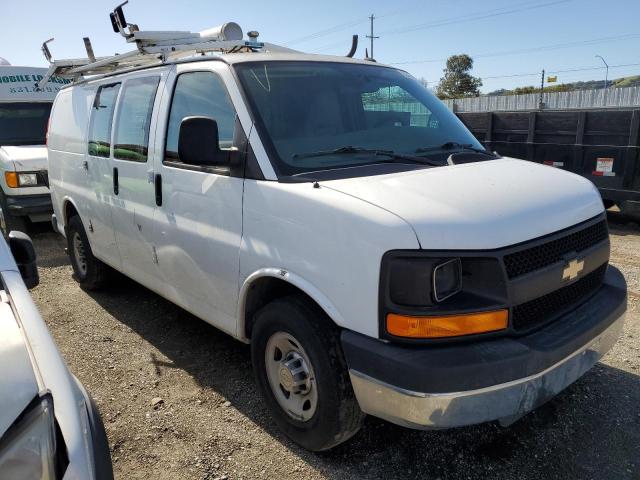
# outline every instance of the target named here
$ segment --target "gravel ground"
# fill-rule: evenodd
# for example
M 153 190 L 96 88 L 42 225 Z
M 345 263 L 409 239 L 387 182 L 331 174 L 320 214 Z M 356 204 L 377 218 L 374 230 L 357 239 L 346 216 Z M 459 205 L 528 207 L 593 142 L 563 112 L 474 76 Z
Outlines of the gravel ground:
M 630 287 L 629 312 L 623 337 L 603 361 L 559 396 L 506 429 L 493 424 L 443 431 L 422 432 L 405 429 L 368 417 L 361 432 L 346 444 L 324 454 L 309 453 L 292 444 L 279 433 L 254 388 L 248 348 L 124 277 L 104 292 L 87 294 L 72 280 L 62 238 L 49 231 L 32 234 L 39 256 L 41 283 L 32 293 L 69 367 L 93 395 L 101 411 L 110 442 L 116 477 L 120 479 L 233 479 L 276 478 L 283 479 L 422 478 L 485 478 L 640 479 L 640 242 L 640 227 L 611 211 L 612 262 L 624 272 Z

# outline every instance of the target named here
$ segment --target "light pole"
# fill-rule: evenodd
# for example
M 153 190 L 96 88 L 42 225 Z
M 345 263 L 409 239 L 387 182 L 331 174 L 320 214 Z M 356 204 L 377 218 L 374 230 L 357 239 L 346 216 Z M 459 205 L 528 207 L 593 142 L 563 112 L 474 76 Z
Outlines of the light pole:
M 603 57 L 599 55 L 594 56 L 597 58 L 600 58 L 604 64 L 606 68 L 605 79 L 604 87 L 606 91 L 606 89 L 608 85 L 608 69 L 609 67 L 607 63 Z

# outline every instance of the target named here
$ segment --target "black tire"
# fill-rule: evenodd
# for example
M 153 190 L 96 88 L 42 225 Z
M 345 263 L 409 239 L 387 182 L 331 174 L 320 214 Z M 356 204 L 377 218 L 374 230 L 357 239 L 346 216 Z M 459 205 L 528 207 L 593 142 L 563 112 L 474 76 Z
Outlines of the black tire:
M 255 315 L 251 347 L 253 368 L 257 385 L 278 426 L 291 440 L 309 450 L 320 451 L 329 449 L 351 438 L 360 428 L 365 415 L 360 409 L 354 394 L 348 375 L 347 365 L 342 352 L 338 329 L 319 307 L 301 296 L 294 295 L 275 300 L 258 311 Z M 300 344 L 312 364 L 317 392 L 317 405 L 313 414 L 308 420 L 302 421 L 291 416 L 280 406 L 269 384 L 265 357 L 268 341 L 274 335 L 283 332 L 295 338 Z
M 5 195 L 0 189 L 0 229 L 5 239 L 11 231 L 16 231 L 27 232 L 28 220 L 25 216 L 16 216 L 9 214 L 9 211 Z
M 76 215 L 70 219 L 66 228 L 67 246 L 67 250 L 74 273 L 73 277 L 79 284 L 82 289 L 87 290 L 94 290 L 98 289 L 104 285 L 107 279 L 108 271 L 108 267 L 94 256 L 80 217 Z M 74 245 L 77 240 L 79 245 Z

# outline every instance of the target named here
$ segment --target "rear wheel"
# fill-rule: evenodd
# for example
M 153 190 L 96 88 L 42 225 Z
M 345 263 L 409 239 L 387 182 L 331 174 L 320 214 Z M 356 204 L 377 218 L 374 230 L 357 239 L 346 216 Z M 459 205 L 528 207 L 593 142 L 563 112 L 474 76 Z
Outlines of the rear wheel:
M 300 296 L 290 296 L 272 302 L 256 313 L 252 339 L 252 361 L 257 384 L 280 429 L 291 439 L 305 448 L 315 451 L 327 450 L 349 439 L 360 429 L 364 415 L 357 404 L 348 375 L 346 363 L 340 345 L 339 330 L 316 305 Z
M 10 215 L 5 195 L 0 189 L 0 229 L 5 238 L 12 230 L 26 232 L 27 230 L 28 222 L 27 217 Z
M 74 216 L 70 219 L 66 228 L 67 244 L 67 248 L 74 274 L 74 279 L 80 284 L 81 288 L 88 290 L 94 290 L 103 286 L 107 278 L 108 271 L 108 267 L 94 256 L 81 220 L 79 216 Z

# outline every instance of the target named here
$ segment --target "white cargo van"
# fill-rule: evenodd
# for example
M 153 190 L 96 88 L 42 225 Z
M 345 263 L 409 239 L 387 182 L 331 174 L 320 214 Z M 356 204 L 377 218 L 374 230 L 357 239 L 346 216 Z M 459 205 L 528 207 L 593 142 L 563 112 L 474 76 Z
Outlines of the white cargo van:
M 495 420 L 508 424 L 546 401 L 584 374 L 618 339 L 626 308 L 626 285 L 620 272 L 610 265 L 607 220 L 597 189 L 582 177 L 535 163 L 498 157 L 486 151 L 446 107 L 406 72 L 366 60 L 289 52 L 251 40 L 202 39 L 195 50 L 202 52 L 220 42 L 221 55 L 173 56 L 185 46 L 164 44 L 169 56 L 143 42 L 152 35 L 132 30 L 128 37 L 140 50 L 65 71 L 77 81 L 59 91 L 53 107 L 48 141 L 50 181 L 57 229 L 66 236 L 75 278 L 84 289 L 102 287 L 110 266 L 250 346 L 257 385 L 280 428 L 294 441 L 312 450 L 329 449 L 354 435 L 366 413 L 412 428 L 447 428 Z M 127 58 L 139 66 L 121 70 Z
M 42 79 L 48 69 L 7 65 L 3 62 L 0 66 L 0 228 L 5 236 L 12 230 L 25 230 L 28 220 L 35 222 L 50 221 L 52 210 L 48 185 L 45 137 L 51 106 L 56 94 L 63 85 L 70 83 L 68 79 L 52 77 L 43 88 L 37 88 L 35 84 Z

